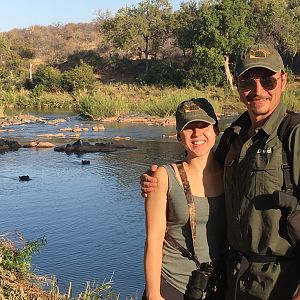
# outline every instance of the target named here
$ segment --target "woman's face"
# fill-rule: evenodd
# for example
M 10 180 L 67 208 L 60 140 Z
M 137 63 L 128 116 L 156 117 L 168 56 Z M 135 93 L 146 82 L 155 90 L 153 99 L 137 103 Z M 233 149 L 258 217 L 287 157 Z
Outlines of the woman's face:
M 200 121 L 196 121 L 188 124 L 182 131 L 178 133 L 178 140 L 182 143 L 188 154 L 192 155 L 194 157 L 202 156 L 207 155 L 214 146 L 215 145 L 216 137 L 218 134 L 215 129 L 214 125 L 204 122 Z

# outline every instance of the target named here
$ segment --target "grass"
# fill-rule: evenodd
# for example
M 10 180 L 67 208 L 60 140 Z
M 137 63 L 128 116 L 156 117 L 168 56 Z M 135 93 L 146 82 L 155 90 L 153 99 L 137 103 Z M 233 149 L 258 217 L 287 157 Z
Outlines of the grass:
M 85 116 L 93 118 L 104 118 L 123 115 L 131 113 L 143 113 L 163 117 L 172 115 L 175 111 L 177 106 L 181 101 L 193 98 L 204 97 L 211 101 L 217 113 L 221 114 L 225 109 L 240 110 L 244 108 L 235 89 L 233 91 L 228 88 L 224 88 L 208 86 L 203 90 L 192 88 L 163 87 L 148 86 L 144 86 L 132 84 L 98 84 L 93 92 L 84 91 L 80 91 L 74 94 L 60 93 L 50 93 L 42 92 L 37 94 L 24 90 L 12 92 L 8 92 L 4 91 L 0 92 L 0 104 L 1 110 L 12 109 L 16 111 L 58 111 L 60 110 L 73 112 Z M 284 102 L 290 110 L 300 111 L 300 90 L 299 85 L 292 84 L 284 93 L 282 97 Z

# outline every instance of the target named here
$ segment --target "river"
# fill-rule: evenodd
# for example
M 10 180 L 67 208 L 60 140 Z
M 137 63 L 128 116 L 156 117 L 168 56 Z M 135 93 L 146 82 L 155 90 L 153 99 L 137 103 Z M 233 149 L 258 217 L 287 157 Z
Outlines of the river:
M 170 127 L 135 124 L 126 125 L 113 123 L 105 124 L 106 130 L 99 132 L 87 131 L 82 134 L 82 140 L 102 141 L 115 136 L 130 137 L 130 143 L 137 147 L 133 150 L 122 150 L 111 153 L 88 153 L 81 156 L 73 154 L 69 155 L 49 149 L 36 150 L 25 148 L 0 155 L 1 172 L 0 181 L 0 228 L 2 233 L 20 230 L 26 239 L 33 240 L 43 236 L 47 237 L 47 245 L 42 248 L 40 254 L 33 255 L 32 268 L 36 273 L 49 276 L 55 274 L 61 291 L 65 292 L 71 280 L 73 287 L 73 296 L 84 289 L 87 281 L 98 283 L 113 277 L 113 290 L 120 293 L 120 299 L 140 299 L 144 287 L 143 266 L 143 250 L 145 234 L 144 225 L 144 203 L 140 194 L 139 175 L 153 163 L 160 164 L 176 160 L 183 156 L 183 151 L 175 140 L 164 138 L 175 133 L 174 128 Z M 81 120 L 71 116 L 66 124 L 55 126 L 40 124 L 31 124 L 13 127 L 15 132 L 1 133 L 3 139 L 7 137 L 24 141 L 37 139 L 35 135 L 47 132 L 58 132 L 59 127 L 80 126 L 91 128 L 96 123 Z M 29 175 L 32 180 L 23 183 L 18 180 L 20 175 Z M 225 127 L 230 120 L 225 118 L 221 122 L 221 126 Z M 82 159 L 90 160 L 90 165 L 82 165 Z M 46 118 L 54 118 L 58 116 L 47 115 Z M 55 140 L 63 144 L 65 140 Z

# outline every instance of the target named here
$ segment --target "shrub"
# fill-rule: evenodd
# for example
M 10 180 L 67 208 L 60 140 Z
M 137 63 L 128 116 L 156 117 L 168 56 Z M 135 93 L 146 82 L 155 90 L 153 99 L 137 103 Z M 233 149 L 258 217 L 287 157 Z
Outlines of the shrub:
M 62 74 L 62 81 L 61 79 L 62 88 L 66 91 L 70 93 L 82 90 L 92 91 L 94 89 L 94 85 L 96 80 L 95 76 L 93 72 L 93 68 L 89 65 L 81 61 L 79 66 L 77 66 L 73 69 L 66 71 Z
M 198 86 L 201 88 L 206 85 L 214 85 L 216 86 L 225 84 L 224 68 L 224 64 L 222 55 L 218 51 L 217 49 L 213 48 L 209 49 L 205 47 L 197 46 L 195 53 L 194 63 L 191 68 L 187 71 L 187 75 L 184 81 L 187 86 Z
M 47 243 L 46 237 L 43 237 L 35 241 L 26 241 L 21 248 L 17 248 L 14 243 L 10 240 L 0 241 L 0 252 L 1 256 L 0 267 L 8 271 L 16 272 L 23 277 L 27 278 L 30 274 L 30 269 L 32 257 L 32 253 L 39 253 L 40 249 Z M 24 240 L 21 237 L 20 240 Z
M 176 65 L 168 62 L 159 62 L 159 63 L 152 66 L 151 67 L 147 74 L 143 75 L 137 80 L 142 83 L 150 84 L 171 85 L 182 86 L 183 80 L 183 71 L 179 69 Z
M 41 86 L 44 91 L 51 92 L 56 92 L 60 90 L 61 82 L 61 74 L 59 70 L 50 66 L 46 65 L 39 65 L 33 77 L 33 80 L 34 86 Z

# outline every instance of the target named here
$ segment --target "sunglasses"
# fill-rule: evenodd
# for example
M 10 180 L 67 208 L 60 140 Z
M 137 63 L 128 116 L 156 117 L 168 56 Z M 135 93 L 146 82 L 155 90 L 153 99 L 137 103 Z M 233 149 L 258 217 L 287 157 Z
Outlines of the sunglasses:
M 244 78 L 238 79 L 238 85 L 240 89 L 244 91 L 248 91 L 256 87 L 256 81 L 259 81 L 261 86 L 266 90 L 271 90 L 275 89 L 277 85 L 277 81 L 281 76 L 278 77 L 278 78 L 271 76 L 267 76 L 269 77 L 263 77 L 258 79 L 250 78 Z

